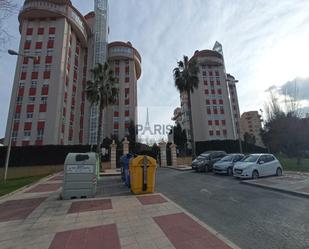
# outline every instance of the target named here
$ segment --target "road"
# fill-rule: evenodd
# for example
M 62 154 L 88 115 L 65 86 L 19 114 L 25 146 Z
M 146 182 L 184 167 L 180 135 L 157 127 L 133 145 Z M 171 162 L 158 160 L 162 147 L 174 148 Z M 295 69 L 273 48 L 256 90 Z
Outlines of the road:
M 231 177 L 214 175 L 210 173 L 183 172 L 170 169 L 159 169 L 157 173 L 157 190 L 165 195 L 210 226 L 240 247 L 246 249 L 309 249 L 309 199 L 304 198 L 246 185 L 240 183 L 240 181 Z

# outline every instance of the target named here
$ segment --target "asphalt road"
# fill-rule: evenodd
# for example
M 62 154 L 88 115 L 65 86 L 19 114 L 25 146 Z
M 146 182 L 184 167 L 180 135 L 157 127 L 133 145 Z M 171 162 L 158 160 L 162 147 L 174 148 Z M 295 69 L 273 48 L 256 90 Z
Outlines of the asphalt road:
M 231 177 L 214 175 L 211 173 L 205 173 L 183 172 L 170 169 L 159 169 L 157 173 L 157 191 L 161 192 L 220 233 L 240 247 L 246 249 L 309 249 L 309 199 L 299 197 L 246 185 L 240 183 L 240 181 Z

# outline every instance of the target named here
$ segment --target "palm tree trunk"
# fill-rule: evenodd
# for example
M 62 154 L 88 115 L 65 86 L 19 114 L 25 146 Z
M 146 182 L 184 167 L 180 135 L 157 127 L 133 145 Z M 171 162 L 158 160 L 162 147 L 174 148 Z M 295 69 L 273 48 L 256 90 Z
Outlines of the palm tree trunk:
M 101 137 L 102 123 L 103 109 L 100 103 L 99 108 L 99 115 L 98 124 L 97 139 L 97 147 L 96 151 L 98 154 L 100 158 L 101 150 Z
M 191 101 L 191 92 L 189 91 L 187 91 L 188 99 L 188 105 L 189 113 L 190 129 L 191 144 L 192 150 L 192 154 L 194 158 L 196 155 L 195 143 L 193 135 L 193 122 L 192 118 Z

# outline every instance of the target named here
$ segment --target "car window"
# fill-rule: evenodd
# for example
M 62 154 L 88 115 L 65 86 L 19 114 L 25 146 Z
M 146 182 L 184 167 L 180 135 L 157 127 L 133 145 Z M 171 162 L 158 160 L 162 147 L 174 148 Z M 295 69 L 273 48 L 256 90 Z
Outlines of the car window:
M 259 159 L 259 162 L 263 161 L 265 164 L 267 161 L 267 156 L 266 155 L 262 155 Z
M 235 156 L 230 155 L 228 156 L 223 156 L 225 157 L 221 158 L 221 161 L 225 161 L 224 162 L 228 161 L 232 161 L 234 157 Z
M 275 160 L 275 158 L 271 155 L 267 155 L 267 162 L 270 162 Z
M 247 155 L 249 156 L 245 156 L 242 160 L 244 162 L 256 162 L 258 160 L 259 156 L 260 155 Z

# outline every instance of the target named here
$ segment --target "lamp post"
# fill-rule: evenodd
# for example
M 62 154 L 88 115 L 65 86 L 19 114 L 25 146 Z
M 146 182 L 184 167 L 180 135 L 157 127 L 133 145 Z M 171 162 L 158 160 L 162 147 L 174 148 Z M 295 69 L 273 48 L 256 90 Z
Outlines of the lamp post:
M 6 182 L 7 178 L 8 167 L 9 163 L 11 149 L 12 141 L 13 130 L 14 122 L 14 112 L 16 104 L 16 100 L 12 103 L 14 103 L 13 113 L 12 115 L 10 128 L 9 135 L 8 147 L 7 150 L 5 163 L 4 176 L 4 182 Z M 16 51 L 9 49 L 8 52 L 9 55 L 25 57 L 30 59 L 34 60 L 38 57 L 34 56 L 30 56 L 16 52 Z

